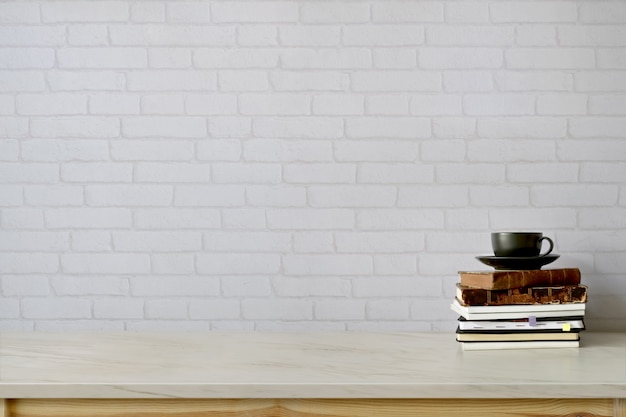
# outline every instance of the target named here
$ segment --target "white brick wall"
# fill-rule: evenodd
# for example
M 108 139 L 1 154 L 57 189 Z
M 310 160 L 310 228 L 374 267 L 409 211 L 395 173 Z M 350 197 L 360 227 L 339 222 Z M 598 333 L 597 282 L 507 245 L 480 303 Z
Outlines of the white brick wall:
M 554 238 L 560 258 L 553 266 L 579 266 L 590 292 L 589 328 L 626 330 L 626 313 L 615 300 L 626 298 L 626 37 L 626 2 L 582 0 L 366 0 L 362 1 L 260 0 L 161 1 L 121 0 L 24 1 L 0 0 L 0 329 L 41 330 L 246 330 L 453 331 L 456 318 L 448 308 L 459 269 L 483 269 L 474 256 L 489 253 L 489 232 L 504 229 L 539 230 Z

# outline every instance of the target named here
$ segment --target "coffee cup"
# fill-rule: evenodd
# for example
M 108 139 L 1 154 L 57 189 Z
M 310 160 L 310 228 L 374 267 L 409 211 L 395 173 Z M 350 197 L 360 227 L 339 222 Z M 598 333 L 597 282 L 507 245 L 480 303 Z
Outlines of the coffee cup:
M 491 240 L 492 246 L 495 256 L 502 257 L 535 257 L 548 255 L 553 249 L 553 241 L 548 237 L 543 236 L 541 232 L 495 232 L 491 234 Z M 542 244 L 544 240 L 548 242 L 549 246 L 547 252 L 541 254 Z

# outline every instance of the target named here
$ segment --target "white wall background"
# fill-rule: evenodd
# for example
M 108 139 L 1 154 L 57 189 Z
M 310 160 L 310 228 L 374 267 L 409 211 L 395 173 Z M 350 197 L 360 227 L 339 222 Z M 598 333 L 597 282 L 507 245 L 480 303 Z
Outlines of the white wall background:
M 559 259 L 552 267 L 579 267 L 590 290 L 588 324 L 591 329 L 626 329 L 626 1 L 384 1 L 75 1 L 0 1 L 0 330 L 244 330 L 453 331 L 456 317 L 449 309 L 459 269 L 486 269 L 473 257 L 490 253 L 489 232 L 496 230 L 539 230 L 554 238 Z

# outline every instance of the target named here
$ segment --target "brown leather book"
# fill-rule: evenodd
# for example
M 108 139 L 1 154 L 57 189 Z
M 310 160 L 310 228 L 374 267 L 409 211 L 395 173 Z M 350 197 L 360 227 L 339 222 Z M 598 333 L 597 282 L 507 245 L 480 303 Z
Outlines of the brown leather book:
M 573 303 L 585 303 L 587 300 L 587 287 L 583 285 L 579 285 L 548 287 L 530 287 L 496 290 L 490 290 L 466 287 L 457 283 L 457 298 L 462 305 L 469 306 L 482 306 L 516 304 L 540 304 Z
M 502 270 L 486 271 L 459 271 L 460 279 L 460 284 L 467 287 L 487 289 L 495 290 L 500 289 L 508 289 L 541 286 L 551 286 L 578 285 L 581 281 L 581 276 L 579 268 L 563 268 L 559 269 L 531 270 L 514 270 L 506 271 Z

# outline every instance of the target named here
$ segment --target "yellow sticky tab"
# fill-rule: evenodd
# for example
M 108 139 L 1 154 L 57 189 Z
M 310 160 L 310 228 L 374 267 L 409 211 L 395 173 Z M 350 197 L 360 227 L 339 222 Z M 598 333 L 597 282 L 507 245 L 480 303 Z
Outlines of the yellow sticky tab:
M 562 329 L 565 332 L 569 332 L 571 329 L 571 327 L 570 323 L 564 323 Z

